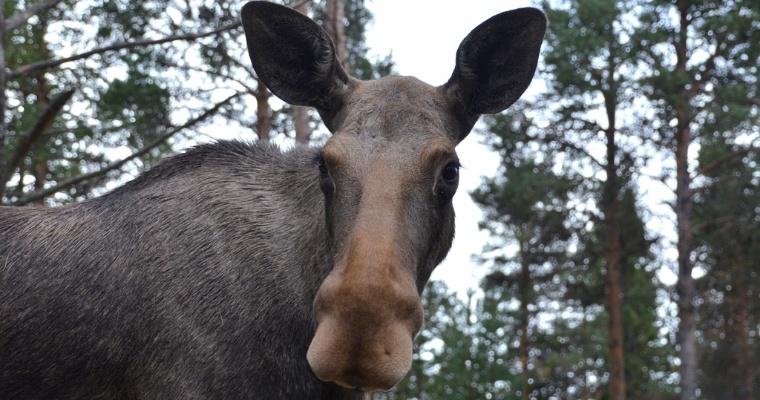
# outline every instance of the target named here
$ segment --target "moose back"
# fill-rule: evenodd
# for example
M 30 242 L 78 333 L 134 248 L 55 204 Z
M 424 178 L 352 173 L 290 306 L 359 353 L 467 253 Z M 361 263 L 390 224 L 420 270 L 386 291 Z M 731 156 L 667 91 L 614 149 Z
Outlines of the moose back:
M 431 273 L 448 252 L 454 233 L 452 198 L 457 188 L 459 165 L 455 147 L 467 135 L 481 114 L 502 112 L 522 94 L 532 79 L 546 26 L 545 16 L 533 8 L 500 13 L 474 29 L 462 42 L 456 54 L 456 66 L 448 82 L 436 88 L 411 77 L 392 76 L 365 82 L 350 77 L 336 59 L 333 43 L 319 25 L 291 9 L 266 2 L 250 2 L 241 9 L 251 62 L 259 78 L 284 102 L 315 107 L 333 135 L 322 148 L 297 147 L 285 152 L 271 145 L 224 142 L 200 146 L 169 159 L 129 183 L 99 198 L 59 208 L 0 208 L 0 398 L 355 399 L 369 391 L 390 389 L 404 377 L 411 365 L 414 338 L 424 321 L 419 296 Z

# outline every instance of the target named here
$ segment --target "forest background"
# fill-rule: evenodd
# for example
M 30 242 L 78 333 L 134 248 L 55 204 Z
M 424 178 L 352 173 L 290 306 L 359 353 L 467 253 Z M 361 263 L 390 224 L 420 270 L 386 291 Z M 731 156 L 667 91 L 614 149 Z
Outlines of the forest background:
M 489 148 L 496 168 L 468 195 L 483 210 L 480 227 L 489 239 L 483 249 L 469 249 L 480 273 L 477 288 L 458 296 L 439 279 L 425 289 L 426 326 L 418 338 L 413 371 L 393 392 L 374 394 L 377 399 L 760 399 L 760 262 L 759 127 L 760 1 L 550 0 L 532 3 L 546 12 L 550 23 L 534 88 L 508 112 L 484 119 L 471 139 Z M 67 204 L 96 196 L 129 180 L 164 157 L 195 143 L 225 137 L 319 144 L 329 135 L 312 110 L 282 104 L 260 83 L 248 62 L 239 20 L 240 3 L 187 0 L 97 0 L 82 2 L 59 0 L 0 0 L 0 204 L 14 206 Z M 344 64 L 355 76 L 368 79 L 394 72 L 394 56 L 370 51 L 366 38 L 375 5 L 359 0 L 285 1 L 318 21 L 334 39 Z M 415 19 L 398 18 L 399 23 L 425 29 L 425 13 L 409 12 Z M 420 52 L 436 39 L 421 37 Z

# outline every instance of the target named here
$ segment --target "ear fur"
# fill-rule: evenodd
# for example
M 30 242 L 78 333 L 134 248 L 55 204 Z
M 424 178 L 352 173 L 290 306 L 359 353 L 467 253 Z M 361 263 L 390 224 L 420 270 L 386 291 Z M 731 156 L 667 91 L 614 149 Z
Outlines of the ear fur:
M 461 132 L 457 140 L 461 141 L 470 131 L 481 114 L 498 113 L 507 108 L 519 98 L 528 87 L 534 75 L 541 46 L 547 25 L 547 20 L 542 12 L 534 8 L 522 8 L 501 13 L 487 20 L 474 29 L 461 43 L 456 54 L 456 66 L 450 79 L 442 87 L 461 125 Z
M 314 107 L 318 110 L 329 127 L 331 118 L 340 108 L 343 96 L 350 86 L 351 79 L 337 59 L 334 45 L 326 32 L 308 17 L 287 7 L 263 1 L 251 1 L 242 7 L 242 20 L 250 58 L 257 75 L 272 92 L 287 103 Z

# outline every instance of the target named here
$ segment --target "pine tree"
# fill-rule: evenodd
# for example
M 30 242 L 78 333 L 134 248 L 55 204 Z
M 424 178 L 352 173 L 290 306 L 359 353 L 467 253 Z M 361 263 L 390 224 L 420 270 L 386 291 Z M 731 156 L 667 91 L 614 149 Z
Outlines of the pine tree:
M 202 84 L 224 74 L 225 61 L 221 58 L 230 32 L 240 24 L 236 20 L 237 10 L 218 8 L 218 13 L 211 8 L 168 1 L 162 2 L 97 2 L 70 8 L 63 1 L 6 2 L 6 39 L 3 43 L 8 79 L 2 88 L 9 117 L 3 121 L 5 136 L 0 138 L 3 146 L 0 180 L 3 202 L 17 205 L 49 199 L 48 203 L 81 200 L 103 191 L 106 181 L 124 179 L 123 169 L 140 169 L 149 165 L 168 149 L 173 138 L 225 109 L 229 110 L 231 101 L 240 99 L 242 93 L 223 88 L 216 90 L 190 90 L 184 83 L 192 76 Z M 126 159 L 115 155 L 127 153 Z
M 678 239 L 678 281 L 676 285 L 676 300 L 680 318 L 677 338 L 679 350 L 681 399 L 696 399 L 698 395 L 697 352 L 695 305 L 697 294 L 693 274 L 693 254 L 695 229 L 693 224 L 694 164 L 690 157 L 691 144 L 699 142 L 704 133 L 702 127 L 736 112 L 758 104 L 757 97 L 758 61 L 760 57 L 760 27 L 755 23 L 760 17 L 760 3 L 752 0 L 736 1 L 730 3 L 693 0 L 666 1 L 653 0 L 644 4 L 639 19 L 642 25 L 633 36 L 636 52 L 649 69 L 640 83 L 654 111 L 648 118 L 655 140 L 674 153 L 676 193 L 675 207 Z M 754 111 L 743 118 L 742 123 L 755 123 L 758 114 Z
M 567 224 L 568 214 L 567 203 L 574 185 L 571 179 L 555 174 L 551 151 L 541 154 L 536 153 L 520 133 L 520 119 L 514 119 L 509 115 L 498 115 L 488 119 L 489 131 L 492 135 L 491 144 L 502 156 L 502 166 L 497 177 L 486 179 L 481 187 L 472 193 L 473 200 L 483 208 L 485 218 L 480 227 L 489 231 L 495 240 L 484 249 L 481 261 L 493 265 L 493 270 L 485 279 L 483 288 L 487 296 L 496 302 L 494 318 L 499 318 L 499 313 L 508 313 L 516 324 L 510 327 L 519 335 L 516 339 L 520 379 L 515 388 L 523 399 L 531 398 L 544 383 L 537 371 L 537 359 L 533 357 L 535 345 L 532 340 L 536 333 L 536 319 L 539 314 L 552 312 L 545 307 L 552 297 L 547 293 L 558 292 L 545 289 L 560 272 L 568 255 L 567 249 L 572 233 Z M 498 298 L 490 297 L 490 292 L 504 296 L 501 300 L 504 304 L 518 304 L 512 308 L 499 304 Z
M 426 321 L 418 338 L 412 369 L 405 379 L 390 394 L 374 396 L 378 399 L 456 400 L 495 399 L 503 399 L 511 386 L 505 380 L 511 376 L 503 351 L 498 349 L 503 342 L 488 335 L 484 301 L 474 299 L 474 292 L 470 292 L 468 300 L 464 301 L 449 291 L 445 283 L 438 281 L 431 281 L 425 289 L 422 301 L 425 311 Z
M 123 182 L 172 151 L 174 143 L 193 144 L 199 133 L 210 133 L 208 126 L 227 126 L 226 130 L 246 135 L 253 132 L 261 141 L 281 134 L 292 135 L 293 123 L 289 106 L 274 108 L 270 107 L 271 94 L 256 76 L 246 57 L 247 52 L 240 38 L 239 4 L 226 2 L 126 1 L 98 1 L 71 7 L 61 0 L 40 0 L 36 2 L 7 1 L 5 7 L 3 51 L 7 77 L 0 73 L 0 112 L 8 117 L 0 123 L 0 204 L 22 205 L 30 202 L 61 203 L 81 200 L 102 193 L 113 185 L 108 182 Z M 376 67 L 365 59 L 364 26 L 372 18 L 362 0 L 345 1 L 350 60 L 357 60 L 361 74 L 389 73 L 393 63 L 387 58 Z M 300 119 L 298 123 L 312 130 L 319 124 L 314 116 Z
M 623 182 L 630 178 L 633 148 L 624 145 L 630 133 L 622 122 L 621 114 L 630 106 L 631 98 L 627 93 L 632 87 L 631 79 L 618 72 L 632 67 L 635 62 L 625 41 L 630 29 L 623 18 L 629 5 L 624 2 L 594 1 L 569 1 L 553 7 L 549 2 L 543 2 L 547 15 L 552 22 L 547 39 L 545 63 L 552 76 L 544 104 L 558 104 L 553 130 L 566 129 L 557 140 L 570 144 L 578 138 L 593 138 L 598 135 L 603 136 L 604 156 L 588 153 L 588 144 L 579 149 L 569 145 L 568 151 L 590 159 L 594 168 L 603 172 L 605 178 L 600 182 L 597 206 L 601 212 L 599 217 L 604 228 L 603 268 L 605 272 L 606 309 L 609 317 L 608 337 L 610 378 L 610 398 L 620 400 L 627 398 L 623 341 L 624 339 L 622 281 L 623 257 L 622 228 L 619 224 Z
M 314 16 L 331 38 L 336 48 L 336 53 L 341 63 L 352 75 L 361 79 L 376 79 L 391 73 L 393 65 L 390 55 L 373 63 L 366 58 L 368 50 L 365 43 L 365 35 L 366 27 L 372 20 L 372 15 L 365 5 L 363 0 L 325 0 L 314 3 Z M 311 139 L 312 133 L 316 124 L 316 114 L 303 107 L 295 106 L 293 112 L 295 139 L 297 143 L 307 144 Z M 308 14 L 309 2 L 296 2 L 296 6 Z
M 702 136 L 701 141 L 710 145 L 703 146 L 699 156 L 700 172 L 706 181 L 696 194 L 694 207 L 696 232 L 697 265 L 706 271 L 706 276 L 696 283 L 702 306 L 697 313 L 698 333 L 702 339 L 698 345 L 700 382 L 704 396 L 709 399 L 755 399 L 760 391 L 760 381 L 757 370 L 760 347 L 756 340 L 760 319 L 756 317 L 760 306 L 756 293 L 760 293 L 758 258 L 760 259 L 760 161 L 758 153 L 749 146 L 734 143 L 736 125 L 727 125 L 728 132 L 714 131 L 710 138 Z M 712 378 L 721 375 L 721 380 Z

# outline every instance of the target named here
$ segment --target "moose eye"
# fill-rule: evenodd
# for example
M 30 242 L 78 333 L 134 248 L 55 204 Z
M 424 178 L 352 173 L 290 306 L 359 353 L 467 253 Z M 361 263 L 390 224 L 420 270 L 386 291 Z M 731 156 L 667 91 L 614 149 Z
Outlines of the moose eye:
M 321 176 L 326 177 L 328 174 L 328 170 L 323 158 L 320 156 L 317 161 L 317 165 Z
M 442 177 L 445 182 L 451 184 L 456 183 L 458 179 L 459 173 L 460 164 L 457 162 L 449 162 L 445 167 L 442 174 Z

